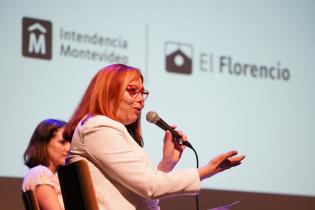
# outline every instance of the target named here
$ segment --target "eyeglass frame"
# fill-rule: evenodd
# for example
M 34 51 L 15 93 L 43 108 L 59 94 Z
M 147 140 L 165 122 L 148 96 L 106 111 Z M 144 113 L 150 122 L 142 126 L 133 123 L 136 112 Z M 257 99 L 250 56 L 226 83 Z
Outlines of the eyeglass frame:
M 126 90 L 132 98 L 137 98 L 141 92 L 141 95 L 144 100 L 144 101 L 148 98 L 149 94 L 149 91 L 143 88 L 142 89 L 138 89 L 135 85 L 128 85 L 126 88 Z M 132 94 L 131 91 L 132 90 L 137 91 L 136 93 Z

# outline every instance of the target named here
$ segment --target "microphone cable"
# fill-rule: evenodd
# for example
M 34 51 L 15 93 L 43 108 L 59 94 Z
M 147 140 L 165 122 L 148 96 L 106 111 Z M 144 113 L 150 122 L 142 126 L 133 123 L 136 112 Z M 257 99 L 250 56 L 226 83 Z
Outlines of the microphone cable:
M 189 147 L 192 151 L 193 149 L 194 155 L 195 153 L 196 163 L 196 167 L 198 170 L 199 166 L 199 160 L 198 155 L 196 151 L 192 145 L 190 144 L 185 146 Z M 195 198 L 196 210 L 199 210 L 199 194 L 195 195 Z

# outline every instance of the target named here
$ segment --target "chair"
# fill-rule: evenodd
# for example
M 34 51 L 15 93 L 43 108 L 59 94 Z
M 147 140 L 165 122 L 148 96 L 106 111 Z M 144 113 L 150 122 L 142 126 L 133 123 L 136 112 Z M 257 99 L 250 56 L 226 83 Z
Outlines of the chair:
M 23 201 L 25 209 L 26 210 L 40 210 L 35 194 L 33 191 L 34 190 L 27 190 L 29 191 L 22 192 Z
M 77 161 L 61 167 L 57 170 L 62 194 L 65 210 L 98 210 L 95 193 L 88 166 L 86 161 L 82 160 Z

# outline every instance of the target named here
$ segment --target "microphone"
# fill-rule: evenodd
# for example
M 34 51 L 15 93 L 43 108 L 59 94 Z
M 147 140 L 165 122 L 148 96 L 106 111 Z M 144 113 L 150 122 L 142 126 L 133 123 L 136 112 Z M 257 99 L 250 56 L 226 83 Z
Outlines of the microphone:
M 152 123 L 156 125 L 165 131 L 167 130 L 171 132 L 174 140 L 178 142 L 180 145 L 184 145 L 190 148 L 192 148 L 192 145 L 187 141 L 182 140 L 180 135 L 179 135 L 177 131 L 176 131 L 163 120 L 159 117 L 157 113 L 153 111 L 149 111 L 146 115 L 146 118 L 149 123 Z

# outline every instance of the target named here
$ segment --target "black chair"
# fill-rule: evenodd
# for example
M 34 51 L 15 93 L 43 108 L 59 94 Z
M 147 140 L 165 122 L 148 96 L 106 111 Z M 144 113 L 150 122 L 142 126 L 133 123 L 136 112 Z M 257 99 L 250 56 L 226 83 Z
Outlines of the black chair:
M 32 190 L 27 190 L 29 191 L 22 192 L 23 201 L 25 209 L 26 210 L 40 210 L 35 194 Z
M 61 167 L 57 171 L 59 179 L 62 195 L 64 203 L 65 210 L 98 210 L 95 193 L 89 170 L 87 163 L 83 159 L 78 161 L 74 162 Z

